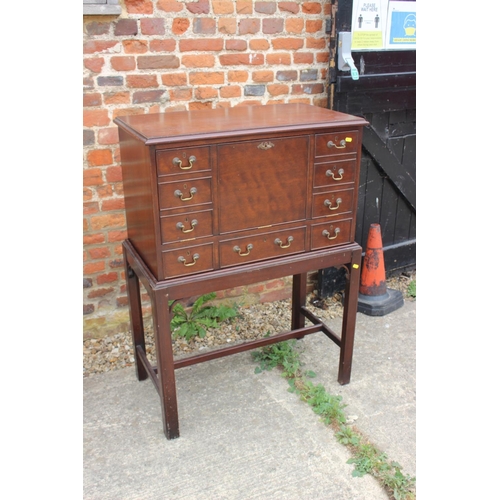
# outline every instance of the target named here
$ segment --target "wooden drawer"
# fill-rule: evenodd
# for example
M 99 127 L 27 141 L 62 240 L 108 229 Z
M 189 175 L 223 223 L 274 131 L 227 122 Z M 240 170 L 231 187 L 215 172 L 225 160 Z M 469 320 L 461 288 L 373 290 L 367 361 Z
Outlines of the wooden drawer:
M 353 153 L 357 153 L 358 143 L 358 132 L 350 130 L 348 131 L 340 131 L 332 133 L 322 134 L 315 135 L 315 156 L 317 157 Z
M 226 267 L 250 262 L 279 257 L 290 254 L 304 252 L 306 249 L 306 227 L 296 228 L 257 234 L 250 236 L 221 241 L 219 245 L 221 267 Z
M 342 214 L 351 213 L 353 210 L 354 188 L 347 189 L 339 189 L 313 194 L 313 218 L 328 216 L 337 216 Z
M 357 161 L 354 159 L 350 160 L 340 160 L 324 163 L 314 164 L 314 187 L 333 186 L 349 183 L 353 183 L 355 181 L 356 173 L 356 167 Z
M 159 184 L 159 201 L 160 209 L 171 209 L 183 207 L 190 207 L 206 203 L 211 203 L 212 199 L 211 177 L 206 178 L 200 178 Z
M 161 217 L 161 226 L 162 244 L 169 243 L 186 239 L 196 238 L 205 236 L 209 236 L 213 234 L 213 210 L 199 211 L 172 215 Z
M 184 173 L 197 173 L 202 171 L 211 170 L 209 147 L 205 147 L 172 149 L 166 150 L 156 150 L 156 156 L 157 170 L 158 176 L 173 175 Z
M 337 220 L 311 225 L 311 249 L 315 250 L 326 247 L 349 243 L 351 240 L 351 233 L 352 219 L 347 219 L 343 220 Z
M 213 243 L 196 245 L 165 251 L 162 254 L 164 276 L 161 278 L 164 279 L 212 270 L 214 268 L 213 257 Z

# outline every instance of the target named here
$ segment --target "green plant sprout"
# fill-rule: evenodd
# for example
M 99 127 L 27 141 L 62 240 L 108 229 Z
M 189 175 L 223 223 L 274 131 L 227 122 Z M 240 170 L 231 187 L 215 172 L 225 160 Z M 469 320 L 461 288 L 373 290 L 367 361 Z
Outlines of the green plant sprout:
M 172 311 L 171 327 L 174 337 L 184 337 L 187 341 L 196 336 L 204 339 L 208 328 L 218 328 L 222 322 L 237 316 L 237 306 L 215 305 L 206 305 L 217 296 L 214 292 L 200 296 L 195 302 L 189 312 L 181 303 L 177 303 L 173 306 Z

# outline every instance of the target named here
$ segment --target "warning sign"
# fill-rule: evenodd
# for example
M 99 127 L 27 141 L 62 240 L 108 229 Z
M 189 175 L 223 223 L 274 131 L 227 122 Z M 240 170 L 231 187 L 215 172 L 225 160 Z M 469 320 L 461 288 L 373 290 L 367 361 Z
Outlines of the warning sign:
M 358 0 L 353 3 L 352 36 L 352 49 L 380 49 L 384 47 L 383 24 L 381 16 L 381 0 L 372 1 Z

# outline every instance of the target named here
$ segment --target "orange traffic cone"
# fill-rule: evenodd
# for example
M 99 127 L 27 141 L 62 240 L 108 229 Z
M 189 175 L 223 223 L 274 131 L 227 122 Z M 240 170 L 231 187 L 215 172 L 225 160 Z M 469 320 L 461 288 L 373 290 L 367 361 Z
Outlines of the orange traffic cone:
M 371 224 L 370 226 L 361 274 L 358 301 L 358 311 L 371 316 L 383 316 L 399 308 L 405 303 L 401 292 L 387 288 L 386 284 L 384 260 L 380 224 Z

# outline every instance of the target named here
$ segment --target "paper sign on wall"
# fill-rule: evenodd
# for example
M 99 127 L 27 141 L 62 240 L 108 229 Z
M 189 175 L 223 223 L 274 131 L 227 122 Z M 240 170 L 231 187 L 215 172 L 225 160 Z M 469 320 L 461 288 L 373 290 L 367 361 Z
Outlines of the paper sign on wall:
M 384 46 L 384 33 L 383 28 L 385 23 L 381 16 L 381 0 L 373 1 L 358 0 L 353 3 L 352 36 L 352 49 L 382 49 Z
M 352 25 L 352 50 L 416 49 L 416 1 L 372 0 L 353 0 Z
M 387 49 L 394 48 L 412 49 L 416 47 L 416 2 L 403 2 L 389 1 L 388 21 L 385 44 Z

